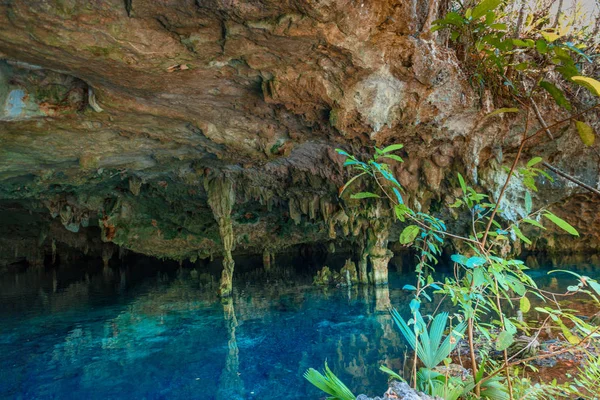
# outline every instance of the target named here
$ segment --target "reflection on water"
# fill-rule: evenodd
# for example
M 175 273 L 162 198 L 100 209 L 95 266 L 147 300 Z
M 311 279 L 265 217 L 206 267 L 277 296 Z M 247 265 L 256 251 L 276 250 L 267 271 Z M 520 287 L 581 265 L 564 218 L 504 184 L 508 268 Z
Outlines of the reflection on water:
M 390 271 L 390 287 L 318 288 L 312 286 L 310 267 L 295 268 L 292 262 L 282 258 L 267 272 L 261 269 L 261 258 L 247 260 L 237 272 L 233 298 L 222 301 L 216 297 L 216 274 L 202 273 L 212 267 L 160 265 L 144 261 L 111 268 L 84 264 L 54 269 L 32 268 L 0 274 L 0 398 L 169 398 L 266 399 L 319 397 L 320 393 L 301 377 L 308 367 L 321 367 L 325 358 L 336 374 L 355 392 L 383 393 L 387 377 L 377 369 L 382 363 L 397 371 L 403 367 L 405 346 L 386 311 L 390 303 L 407 314 L 410 295 L 399 288 L 413 279 L 405 261 L 397 272 Z M 570 283 L 535 269 L 531 274 L 546 287 L 564 288 Z M 577 266 L 567 266 L 593 276 L 598 269 L 586 262 L 578 261 Z M 329 265 L 344 264 L 341 259 L 328 261 Z M 432 310 L 435 305 L 425 304 L 424 308 Z

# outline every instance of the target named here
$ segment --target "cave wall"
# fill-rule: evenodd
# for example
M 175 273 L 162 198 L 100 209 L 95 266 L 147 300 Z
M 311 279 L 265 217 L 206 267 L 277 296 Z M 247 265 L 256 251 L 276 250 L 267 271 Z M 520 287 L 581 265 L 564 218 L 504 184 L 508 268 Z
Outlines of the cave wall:
M 274 252 L 302 243 L 362 243 L 376 216 L 367 209 L 348 216 L 355 203 L 341 204 L 336 192 L 348 177 L 334 148 L 339 147 L 362 155 L 370 152 L 373 145 L 405 143 L 404 164 L 392 164 L 412 206 L 425 210 L 442 210 L 457 196 L 455 172 L 460 171 L 483 190 L 496 195 L 502 182 L 502 164 L 513 158 L 524 124 L 510 115 L 484 119 L 493 107 L 486 93 L 478 93 L 470 85 L 454 53 L 427 29 L 445 6 L 443 1 L 405 0 L 340 1 L 318 0 L 169 0 L 37 1 L 13 0 L 0 4 L 0 211 L 22 210 L 40 214 L 40 220 L 74 234 L 94 228 L 101 240 L 147 255 L 178 260 L 222 256 L 223 242 L 205 185 L 216 178 L 231 181 L 235 194 L 231 213 L 234 252 Z M 540 190 L 534 197 L 535 205 L 554 207 L 580 230 L 585 239 L 577 245 L 555 230 L 533 243 L 536 250 L 597 250 L 600 242 L 597 230 L 597 198 L 559 178 L 552 182 L 539 182 Z M 554 142 L 542 137 L 528 144 L 526 155 L 539 155 L 597 188 L 600 161 L 595 148 L 583 149 L 571 127 L 557 132 Z M 37 228 L 21 229 L 18 221 L 3 219 L 6 247 L 15 234 L 38 239 Z M 505 218 L 518 216 L 523 193 L 517 185 L 509 192 Z M 539 101 L 550 123 L 565 116 L 542 97 Z

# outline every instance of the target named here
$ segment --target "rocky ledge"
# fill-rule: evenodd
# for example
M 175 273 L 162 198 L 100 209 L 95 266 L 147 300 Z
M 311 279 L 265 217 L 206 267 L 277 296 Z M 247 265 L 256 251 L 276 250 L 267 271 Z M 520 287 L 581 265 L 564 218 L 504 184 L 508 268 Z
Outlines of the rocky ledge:
M 4 265 L 24 259 L 34 263 L 61 243 L 107 250 L 104 245 L 92 246 L 89 238 L 144 254 L 178 260 L 224 256 L 225 273 L 231 277 L 234 252 L 273 254 L 294 246 L 354 247 L 359 261 L 368 256 L 383 265 L 389 259 L 388 236 L 397 230 L 385 205 L 338 198 L 338 188 L 349 178 L 335 147 L 361 155 L 372 153 L 372 146 L 405 143 L 404 162 L 391 165 L 407 193 L 407 203 L 418 209 L 444 213 L 456 198 L 456 172 L 462 172 L 475 186 L 495 197 L 506 174 L 500 166 L 514 158 L 523 122 L 508 115 L 482 119 L 493 108 L 487 95 L 473 91 L 453 50 L 447 47 L 443 38 L 429 32 L 432 21 L 447 11 L 445 2 L 418 0 L 328 1 L 106 0 L 4 1 L 0 5 L 0 245 Z M 535 239 L 530 249 L 560 251 L 592 251 L 600 249 L 598 197 L 557 176 L 555 182 L 540 181 L 534 205 L 550 207 L 580 230 L 583 238 L 575 242 L 552 229 Z M 594 187 L 598 187 L 599 161 L 596 148 L 582 148 L 572 127 L 557 131 L 553 142 L 544 137 L 528 142 L 525 154 L 538 156 Z M 523 189 L 517 182 L 509 190 L 502 216 L 512 220 L 523 214 Z M 566 116 L 541 97 L 538 101 L 550 123 Z M 597 114 L 588 121 L 599 131 Z

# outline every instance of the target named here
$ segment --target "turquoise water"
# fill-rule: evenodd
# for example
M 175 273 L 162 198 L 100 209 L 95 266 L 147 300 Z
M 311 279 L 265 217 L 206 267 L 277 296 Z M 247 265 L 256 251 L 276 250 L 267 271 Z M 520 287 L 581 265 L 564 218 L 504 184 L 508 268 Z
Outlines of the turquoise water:
M 386 388 L 386 376 L 377 370 L 382 363 L 398 371 L 403 366 L 405 346 L 385 310 L 389 302 L 406 313 L 410 295 L 399 288 L 412 281 L 412 275 L 391 270 L 390 289 L 356 288 L 318 288 L 311 286 L 311 268 L 282 260 L 272 271 L 264 272 L 259 259 L 239 262 L 233 299 L 222 303 L 214 294 L 215 275 L 197 273 L 192 266 L 177 267 L 145 260 L 104 269 L 96 262 L 83 262 L 60 268 L 30 268 L 0 274 L 0 397 L 20 399 L 58 399 L 71 398 L 94 399 L 187 399 L 196 398 L 283 399 L 318 398 L 322 395 L 301 377 L 308 367 L 321 368 L 325 359 L 337 375 L 356 393 L 382 394 Z M 534 271 L 546 285 L 556 284 L 541 271 Z M 215 262 L 207 267 L 218 270 Z M 328 261 L 332 266 L 341 259 Z

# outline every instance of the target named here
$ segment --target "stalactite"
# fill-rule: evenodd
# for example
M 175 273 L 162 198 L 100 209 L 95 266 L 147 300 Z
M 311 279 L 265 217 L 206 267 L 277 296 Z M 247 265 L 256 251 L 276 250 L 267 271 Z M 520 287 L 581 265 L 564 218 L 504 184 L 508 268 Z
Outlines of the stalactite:
M 224 251 L 223 268 L 219 292 L 222 297 L 230 296 L 232 291 L 232 283 L 234 267 L 234 262 L 232 256 L 232 252 L 235 241 L 234 240 L 233 226 L 231 217 L 231 213 L 235 199 L 235 194 L 232 181 L 224 177 L 218 177 L 211 179 L 205 179 L 204 185 L 205 189 L 208 194 L 208 203 L 218 224 L 220 236 L 223 244 Z
M 55 239 L 52 239 L 52 246 L 51 244 L 52 250 L 52 264 L 54 264 L 56 263 L 56 259 L 57 251 L 56 243 Z
M 375 285 L 383 285 L 388 283 L 388 265 L 390 260 L 393 256 L 393 253 L 387 248 L 389 232 L 386 219 L 376 219 L 373 223 L 368 232 L 368 242 L 367 249 L 372 266 L 372 283 Z
M 142 180 L 134 176 L 131 176 L 128 183 L 130 192 L 135 196 L 138 196 L 140 193 L 142 184 Z
M 369 255 L 363 243 L 360 248 L 360 256 L 358 264 L 358 268 L 359 282 L 362 284 L 368 284 L 368 275 L 367 271 L 368 263 L 368 257 Z
M 344 265 L 340 271 L 340 275 L 342 279 L 342 285 L 351 286 L 355 285 L 359 282 L 358 277 L 357 271 L 355 263 L 348 259 L 347 259 Z
M 264 249 L 263 250 L 263 266 L 265 271 L 270 271 L 275 261 L 275 255 L 270 249 L 266 248 Z
M 108 245 L 104 245 L 102 249 L 102 258 L 104 267 L 106 270 L 109 266 L 109 262 L 113 255 L 113 247 Z
M 300 224 L 302 215 L 302 210 L 301 212 L 300 206 L 298 202 L 295 198 L 290 198 L 289 203 L 289 212 L 290 218 L 294 221 L 296 225 Z

